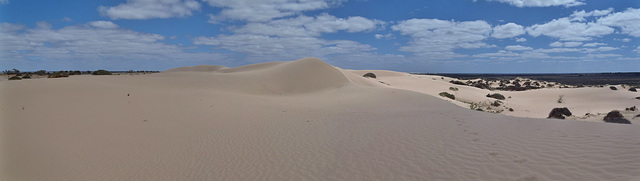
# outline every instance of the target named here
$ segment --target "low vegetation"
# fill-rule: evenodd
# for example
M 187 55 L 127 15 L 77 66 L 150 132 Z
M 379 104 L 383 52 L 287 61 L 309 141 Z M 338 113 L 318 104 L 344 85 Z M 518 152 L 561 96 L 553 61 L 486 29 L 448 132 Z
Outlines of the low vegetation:
M 565 101 L 563 99 L 564 95 L 559 95 L 558 100 L 557 98 L 557 103 L 561 104 L 562 103 Z
M 375 74 L 370 72 L 369 72 L 365 74 L 364 73 L 363 77 L 374 78 L 374 79 L 377 78 Z
M 67 72 L 63 71 L 57 71 L 59 72 L 55 72 L 49 75 L 48 78 L 60 78 L 69 77 L 69 74 Z
M 18 76 L 13 76 L 8 79 L 10 80 L 22 80 L 22 78 Z
M 613 86 L 608 87 L 612 90 L 616 90 L 618 89 L 614 86 Z
M 634 87 L 632 87 L 628 89 L 629 91 L 633 92 L 637 92 L 636 88 Z
M 505 96 L 502 95 L 498 93 L 493 93 L 495 94 L 487 94 L 486 97 L 488 97 L 500 100 L 504 100 L 506 99 Z
M 460 90 L 459 89 L 455 87 L 449 87 L 449 90 L 456 91 Z
M 610 112 L 604 117 L 603 121 L 609 123 L 630 124 L 632 123 L 629 120 L 625 119 L 623 115 L 618 111 L 615 110 Z
M 449 98 L 453 100 L 455 100 L 455 95 L 451 94 L 447 92 L 442 92 L 438 94 L 440 95 L 440 96 Z
M 552 110 L 549 114 L 548 118 L 561 119 L 565 119 L 565 116 L 571 116 L 572 114 L 568 108 L 564 107 L 562 108 L 556 108 L 552 109 Z
M 95 71 L 91 74 L 94 75 L 112 75 L 112 73 L 106 70 L 104 70 L 100 69 L 100 70 Z

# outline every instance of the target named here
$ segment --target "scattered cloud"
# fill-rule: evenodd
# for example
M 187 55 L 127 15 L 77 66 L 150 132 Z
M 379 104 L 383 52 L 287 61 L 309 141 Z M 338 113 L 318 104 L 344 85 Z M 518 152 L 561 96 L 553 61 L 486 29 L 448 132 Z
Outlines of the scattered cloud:
M 340 18 L 327 14 L 323 14 L 316 17 L 310 17 L 302 15 L 294 18 L 280 19 L 267 22 L 254 22 L 248 23 L 244 26 L 234 30 L 237 33 L 262 35 L 277 36 L 292 36 L 296 37 L 315 36 L 319 36 L 323 33 L 334 33 L 339 31 L 354 32 L 370 31 L 375 29 L 384 24 L 384 22 L 376 20 L 372 20 L 357 16 L 356 17 Z
M 65 17 L 61 19 L 63 20 L 61 21 L 68 22 L 74 21 L 72 19 L 68 17 Z
M 557 42 L 550 43 L 549 46 L 554 47 L 561 47 L 565 44 L 564 43 L 560 42 L 555 41 Z
M 564 47 L 575 47 L 579 46 L 583 44 L 582 42 L 564 42 Z
M 504 3 L 507 3 L 513 6 L 520 7 L 541 7 L 560 6 L 570 7 L 574 6 L 585 5 L 585 3 L 580 0 L 487 0 L 490 1 L 496 1 Z
M 495 26 L 493 29 L 493 33 L 491 35 L 492 37 L 501 39 L 506 38 L 510 38 L 525 34 L 525 31 L 523 26 L 513 23 L 507 23 L 507 24 Z
M 507 50 L 514 51 L 518 51 L 533 50 L 533 48 L 519 45 L 512 45 L 510 46 L 506 46 L 505 49 Z
M 233 20 L 240 20 L 252 22 L 265 22 L 276 18 L 280 18 L 294 15 L 299 12 L 323 9 L 330 7 L 330 5 L 340 3 L 340 1 L 310 0 L 230 0 L 203 0 L 213 7 L 222 8 L 219 14 L 211 14 L 209 22 L 216 23 L 222 20 L 230 19 Z
M 609 9 L 601 10 L 595 10 L 588 12 L 587 12 L 584 10 L 578 11 L 574 11 L 572 15 L 570 15 L 570 19 L 573 21 L 577 21 L 582 22 L 586 21 L 585 17 L 597 17 L 607 15 L 611 13 L 615 9 L 611 8 L 607 8 Z
M 544 24 L 536 24 L 530 27 L 526 28 L 528 33 L 532 36 L 536 37 L 542 35 L 560 39 L 564 41 L 585 41 L 590 40 L 594 37 L 598 37 L 610 34 L 614 32 L 613 28 L 598 23 L 592 22 L 583 22 L 573 21 L 566 17 L 553 20 Z
M 176 63 L 188 61 L 209 61 L 221 58 L 223 56 L 209 53 L 192 53 L 183 51 L 188 48 L 167 44 L 161 42 L 166 37 L 156 34 L 142 33 L 119 28 L 113 23 L 106 21 L 97 21 L 82 25 L 70 26 L 58 29 L 44 28 L 27 28 L 23 25 L 4 23 L 0 24 L 0 43 L 0 60 L 26 61 L 35 60 L 61 63 L 53 63 L 60 68 L 68 68 L 75 63 L 79 63 L 84 66 L 92 64 L 103 65 L 126 65 L 128 61 L 155 62 L 163 62 L 163 66 L 172 66 Z
M 640 46 L 637 47 L 637 48 L 632 51 L 639 53 L 640 53 Z
M 621 33 L 636 37 L 640 37 L 640 9 L 630 8 L 622 12 L 617 12 L 601 18 L 597 20 L 597 23 L 604 25 L 617 27 L 621 28 L 622 32 Z
M 625 42 L 629 42 L 632 40 L 629 38 L 624 38 L 620 41 Z
M 582 46 L 586 47 L 593 47 L 606 45 L 608 44 L 595 42 L 593 43 L 587 43 Z
M 393 31 L 399 31 L 401 35 L 405 35 L 411 37 L 411 41 L 407 45 L 400 47 L 400 51 L 412 52 L 418 55 L 429 56 L 434 59 L 443 59 L 463 56 L 453 52 L 454 49 L 461 48 L 467 49 L 487 47 L 490 46 L 481 41 L 488 38 L 492 30 L 491 25 L 484 21 L 469 21 L 459 22 L 435 19 L 410 19 L 399 23 L 391 27 Z
M 380 34 L 376 34 L 373 36 L 377 39 L 390 39 L 394 36 L 390 33 L 384 35 Z
M 192 15 L 192 12 L 200 9 L 201 5 L 198 1 L 194 0 L 127 0 L 126 3 L 111 7 L 101 6 L 97 8 L 100 14 L 114 20 L 119 19 L 143 19 L 160 18 L 183 17 Z
M 89 22 L 88 24 L 94 27 L 98 28 L 111 29 L 118 28 L 119 26 L 110 21 L 92 21 L 94 22 Z
M 525 38 L 518 38 L 517 37 L 516 42 L 525 42 L 528 40 Z

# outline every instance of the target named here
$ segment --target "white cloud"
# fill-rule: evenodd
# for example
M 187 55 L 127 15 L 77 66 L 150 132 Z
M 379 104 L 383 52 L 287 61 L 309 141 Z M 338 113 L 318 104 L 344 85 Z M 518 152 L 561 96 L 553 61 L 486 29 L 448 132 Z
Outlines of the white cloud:
M 398 31 L 403 35 L 411 36 L 411 40 L 406 46 L 402 46 L 399 50 L 409 52 L 413 52 L 419 55 L 428 56 L 434 59 L 443 59 L 464 56 L 453 53 L 453 50 L 459 48 L 475 48 L 488 47 L 488 45 L 481 41 L 487 38 L 492 30 L 491 26 L 486 21 L 470 21 L 460 22 L 432 19 L 413 19 L 404 21 L 392 26 L 393 31 Z
M 629 42 L 632 40 L 629 38 L 624 38 L 620 41 L 625 42 Z
M 571 7 L 573 6 L 584 5 L 585 3 L 580 0 L 487 0 L 490 1 L 496 1 L 504 3 L 507 3 L 513 6 L 520 7 L 540 7 L 559 6 Z
M 254 22 L 249 23 L 244 26 L 234 30 L 236 33 L 253 34 L 259 35 L 280 36 L 319 36 L 323 33 L 334 33 L 340 31 L 354 32 L 371 31 L 384 24 L 384 22 L 376 20 L 371 20 L 361 17 L 338 18 L 327 14 L 323 14 L 316 17 L 310 17 L 301 15 L 295 18 L 280 19 L 262 23 Z
M 607 15 L 611 13 L 614 9 L 612 8 L 608 8 L 610 9 L 600 10 L 595 10 L 588 12 L 584 11 L 584 10 L 578 11 L 574 11 L 574 12 L 571 16 L 570 14 L 570 19 L 573 21 L 586 21 L 585 17 L 590 17 L 594 16 L 597 17 Z
M 607 16 L 600 18 L 597 22 L 604 25 L 618 27 L 622 29 L 622 33 L 630 35 L 636 37 L 640 37 L 640 9 L 629 8 L 623 12 L 619 12 L 611 14 Z
M 549 45 L 549 46 L 554 47 L 561 47 L 565 44 L 561 42 L 556 42 L 558 41 L 554 42 L 550 44 Z
M 374 35 L 376 39 L 384 39 L 382 38 L 386 39 L 390 39 L 392 38 L 392 34 L 390 33 L 384 35 L 380 34 L 376 34 Z
M 61 21 L 68 22 L 74 21 L 72 19 L 68 17 L 65 17 L 61 19 L 63 20 Z
M 51 29 L 52 27 L 53 26 L 49 23 L 45 21 L 38 21 L 40 22 L 36 22 L 36 27 L 40 29 Z
M 248 56 L 248 59 L 254 61 L 277 60 L 293 60 L 306 57 L 323 57 L 336 54 L 347 54 L 375 50 L 371 46 L 352 41 L 344 40 L 325 40 L 313 37 L 274 37 L 265 35 L 243 34 L 237 35 L 220 35 L 216 37 L 196 37 L 193 42 L 197 45 L 211 45 L 217 48 L 225 49 L 241 53 Z
M 99 28 L 111 29 L 115 28 L 119 28 L 119 26 L 110 21 L 92 21 L 94 22 L 89 22 L 88 24 L 94 27 Z
M 637 47 L 637 48 L 632 51 L 639 53 L 640 53 L 640 46 Z
M 525 33 L 524 28 L 523 26 L 513 23 L 507 23 L 507 24 L 495 26 L 493 29 L 493 33 L 491 35 L 492 37 L 501 39 L 506 38 L 510 38 L 515 37 L 521 35 Z
M 561 18 L 559 19 L 555 19 L 551 21 L 544 24 L 536 24 L 532 26 L 527 28 L 527 32 L 532 36 L 536 37 L 542 35 L 560 39 L 566 41 L 583 41 L 590 40 L 594 37 L 597 37 L 610 34 L 614 32 L 613 28 L 598 23 L 590 22 L 582 22 L 572 21 L 568 18 Z
M 163 62 L 163 66 L 173 66 L 176 62 L 199 61 L 208 61 L 220 59 L 221 55 L 206 53 L 194 53 L 186 52 L 184 47 L 162 43 L 165 37 L 157 34 L 142 33 L 118 28 L 95 28 L 86 25 L 70 26 L 59 29 L 46 29 L 40 28 L 26 29 L 24 25 L 1 23 L 0 36 L 0 60 L 28 61 L 35 58 L 41 61 L 64 63 L 71 66 L 75 64 L 90 65 L 88 64 L 108 65 L 112 62 L 118 62 L 118 65 L 131 65 L 125 63 L 140 61 L 146 63 Z M 63 66 L 61 68 L 72 68 Z
M 582 42 L 564 42 L 564 47 L 575 47 L 579 46 L 583 44 Z
M 525 42 L 528 40 L 525 38 L 518 38 L 517 37 L 516 42 Z
M 608 44 L 595 42 L 593 43 L 587 43 L 582 46 L 587 47 L 594 47 L 599 46 L 606 45 Z
M 533 50 L 533 48 L 519 45 L 512 45 L 510 46 L 506 46 L 505 49 L 507 50 L 514 51 L 518 51 Z
M 141 19 L 160 18 L 183 17 L 192 15 L 192 12 L 200 9 L 201 4 L 197 1 L 193 0 L 127 0 L 127 2 L 113 7 L 100 6 L 98 10 L 102 16 L 107 16 L 112 19 Z
M 339 1 L 333 2 L 329 2 L 322 0 L 206 0 L 210 6 L 215 7 L 222 8 L 221 12 L 216 15 L 210 15 L 210 22 L 215 23 L 221 20 L 229 19 L 236 20 L 243 20 L 253 22 L 263 22 L 278 18 L 290 16 L 299 12 L 323 9 L 327 8 L 333 3 L 339 3 Z

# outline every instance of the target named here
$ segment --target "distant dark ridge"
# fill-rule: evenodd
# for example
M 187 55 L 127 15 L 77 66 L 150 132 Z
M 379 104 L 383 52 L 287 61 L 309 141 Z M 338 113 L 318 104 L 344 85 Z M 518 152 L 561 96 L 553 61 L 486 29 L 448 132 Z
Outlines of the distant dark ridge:
M 472 74 L 438 73 L 413 73 L 411 74 L 426 75 L 433 75 L 451 77 L 461 79 L 472 79 L 481 78 L 490 80 L 499 79 L 510 79 L 520 77 L 538 80 L 554 82 L 571 85 L 600 85 L 611 84 L 609 85 L 625 84 L 635 86 L 640 86 L 640 72 L 630 72 L 628 73 L 578 73 L 556 74 Z

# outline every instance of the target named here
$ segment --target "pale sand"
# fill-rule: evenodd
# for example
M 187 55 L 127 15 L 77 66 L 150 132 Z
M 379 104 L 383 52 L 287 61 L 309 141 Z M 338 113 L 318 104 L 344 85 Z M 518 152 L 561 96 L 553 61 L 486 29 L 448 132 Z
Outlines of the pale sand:
M 363 78 L 355 71 L 344 71 L 316 59 L 303 59 L 298 61 L 269 63 L 232 68 L 202 66 L 150 75 L 122 76 L 73 76 L 68 78 L 13 81 L 0 81 L 0 146 L 0 180 L 625 180 L 640 179 L 640 126 L 616 124 L 513 117 L 475 111 L 452 104 L 440 98 L 421 93 L 429 90 L 407 90 L 411 83 L 392 76 L 405 76 L 394 72 L 378 72 L 380 79 L 392 86 L 378 83 L 378 79 Z M 486 93 L 460 86 L 459 96 Z M 440 86 L 440 81 L 424 77 L 425 88 Z M 568 104 L 588 96 L 575 97 L 567 91 L 565 98 Z M 525 100 L 514 94 L 512 104 Z

